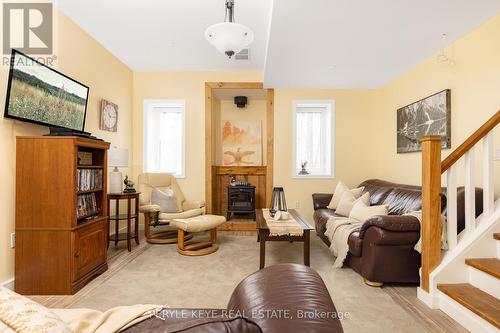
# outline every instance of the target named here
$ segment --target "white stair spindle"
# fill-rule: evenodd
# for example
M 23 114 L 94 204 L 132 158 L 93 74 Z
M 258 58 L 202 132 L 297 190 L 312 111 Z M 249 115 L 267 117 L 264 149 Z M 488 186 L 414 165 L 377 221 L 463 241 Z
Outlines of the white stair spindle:
M 448 246 L 450 250 L 456 247 L 457 243 L 457 196 L 456 173 L 456 166 L 452 165 L 447 172 L 447 217 L 447 238 Z
M 466 153 L 464 158 L 465 162 L 465 227 L 467 234 L 475 229 L 475 218 L 476 220 L 475 211 L 475 181 L 474 177 L 475 173 L 474 166 L 475 162 L 474 151 L 474 147 Z
M 494 156 L 493 137 L 493 133 L 491 130 L 483 139 L 483 210 L 486 216 L 491 216 L 494 210 L 494 175 L 493 162 Z

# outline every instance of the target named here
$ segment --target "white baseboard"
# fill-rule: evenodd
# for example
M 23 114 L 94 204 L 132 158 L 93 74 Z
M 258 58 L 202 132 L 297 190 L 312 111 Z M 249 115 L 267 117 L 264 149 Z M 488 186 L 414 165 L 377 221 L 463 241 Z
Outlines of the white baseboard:
M 439 297 L 434 296 L 429 293 L 428 293 L 421 288 L 422 287 L 417 287 L 417 298 L 429 307 L 433 309 L 438 309 L 439 307 Z
M 498 333 L 498 329 L 488 322 L 475 314 L 452 299 L 443 293 L 439 292 L 440 296 L 440 309 L 472 333 Z
M 8 289 L 13 290 L 14 290 L 14 280 L 15 282 L 14 278 L 12 278 L 10 279 L 5 281 L 1 283 L 1 287 L 2 286 Z

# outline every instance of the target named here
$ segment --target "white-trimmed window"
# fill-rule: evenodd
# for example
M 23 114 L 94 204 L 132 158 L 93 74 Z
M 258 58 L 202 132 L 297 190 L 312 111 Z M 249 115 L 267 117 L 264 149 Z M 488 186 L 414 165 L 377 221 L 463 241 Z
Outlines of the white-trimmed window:
M 330 100 L 302 100 L 293 102 L 293 157 L 292 176 L 295 178 L 334 178 L 334 145 L 333 141 L 334 135 L 334 101 Z
M 144 100 L 144 141 L 143 154 L 144 162 L 143 164 L 144 172 L 169 173 L 174 174 L 176 178 L 185 178 L 185 100 Z

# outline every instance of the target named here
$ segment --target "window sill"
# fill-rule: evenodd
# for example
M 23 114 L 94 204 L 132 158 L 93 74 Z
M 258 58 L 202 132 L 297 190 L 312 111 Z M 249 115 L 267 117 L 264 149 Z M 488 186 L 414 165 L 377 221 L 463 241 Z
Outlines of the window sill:
M 169 172 L 159 171 L 145 171 L 144 169 L 143 173 L 167 173 L 172 174 L 175 179 L 185 179 L 186 177 L 186 175 L 184 174 L 173 174 Z
M 295 179 L 333 179 L 335 178 L 334 175 L 293 175 L 292 178 Z

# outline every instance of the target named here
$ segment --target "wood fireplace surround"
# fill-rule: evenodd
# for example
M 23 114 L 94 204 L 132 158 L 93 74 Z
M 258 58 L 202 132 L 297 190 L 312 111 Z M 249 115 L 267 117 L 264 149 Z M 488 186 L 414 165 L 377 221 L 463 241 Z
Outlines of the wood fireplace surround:
M 235 176 L 239 180 L 244 180 L 255 186 L 254 205 L 256 210 L 266 207 L 271 197 L 273 182 L 274 132 L 274 89 L 264 89 L 262 82 L 206 82 L 205 87 L 205 158 L 206 162 L 205 197 L 207 214 L 228 215 L 228 188 L 231 176 Z M 216 147 L 214 141 L 217 135 L 215 131 L 216 116 L 214 108 L 215 92 L 220 89 L 242 90 L 242 95 L 246 95 L 245 89 L 255 90 L 259 89 L 265 91 L 266 108 L 265 119 L 266 126 L 265 154 L 265 166 L 217 166 L 215 155 Z M 256 230 L 255 220 L 249 219 L 240 221 L 232 219 L 220 226 L 220 230 L 229 230 L 252 231 Z

